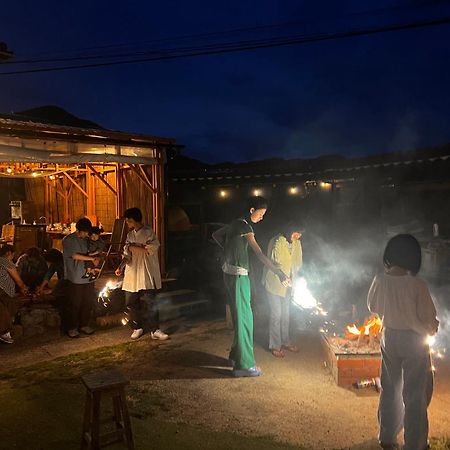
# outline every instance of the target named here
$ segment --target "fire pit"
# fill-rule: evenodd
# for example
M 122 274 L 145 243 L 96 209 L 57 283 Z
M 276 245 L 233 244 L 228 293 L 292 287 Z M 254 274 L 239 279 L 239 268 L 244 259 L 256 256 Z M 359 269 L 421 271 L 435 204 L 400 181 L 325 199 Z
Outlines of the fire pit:
M 326 357 L 326 363 L 330 370 L 338 386 L 345 387 L 349 387 L 355 384 L 362 379 L 371 379 L 379 376 L 381 365 L 381 356 L 379 343 L 381 328 L 381 322 L 378 318 L 370 317 L 361 328 L 354 325 L 346 327 L 345 337 L 335 336 L 328 336 L 322 333 L 322 342 Z

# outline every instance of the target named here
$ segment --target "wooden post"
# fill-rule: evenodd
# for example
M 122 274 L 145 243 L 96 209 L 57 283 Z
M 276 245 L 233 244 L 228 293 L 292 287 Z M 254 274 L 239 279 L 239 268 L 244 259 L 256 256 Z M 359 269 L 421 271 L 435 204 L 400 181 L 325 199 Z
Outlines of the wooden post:
M 87 164 L 86 180 L 87 206 L 86 210 L 87 212 L 87 216 L 91 217 L 96 215 L 96 206 L 95 177 L 93 172 L 91 168 Z
M 115 179 L 116 201 L 116 218 L 120 218 L 124 212 L 123 209 L 123 170 L 120 163 L 117 163 L 115 167 Z

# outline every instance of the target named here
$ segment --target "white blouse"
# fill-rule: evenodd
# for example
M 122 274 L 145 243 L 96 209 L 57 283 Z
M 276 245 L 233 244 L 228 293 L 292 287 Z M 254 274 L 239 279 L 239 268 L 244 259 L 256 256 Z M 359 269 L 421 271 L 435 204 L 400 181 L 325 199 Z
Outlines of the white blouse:
M 161 276 L 158 255 L 158 251 L 160 244 L 154 232 L 151 227 L 144 225 L 138 230 L 132 230 L 128 233 L 124 249 L 124 256 L 127 260 L 122 288 L 124 291 L 133 292 L 137 292 L 141 290 L 156 289 L 161 289 Z M 129 248 L 131 244 L 135 244 L 146 249 L 146 252 L 131 254 Z

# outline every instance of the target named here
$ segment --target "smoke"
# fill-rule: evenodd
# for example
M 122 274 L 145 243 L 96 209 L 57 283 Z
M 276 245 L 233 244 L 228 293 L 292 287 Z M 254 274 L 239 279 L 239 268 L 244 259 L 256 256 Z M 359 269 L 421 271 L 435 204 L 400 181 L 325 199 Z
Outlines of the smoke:
M 431 294 L 437 310 L 437 317 L 440 323 L 434 347 L 437 349 L 450 349 L 450 312 L 449 308 L 450 290 L 450 285 L 440 285 L 434 282 L 429 284 Z
M 367 294 L 372 280 L 377 271 L 381 266 L 381 257 L 386 238 L 375 234 L 371 229 L 361 229 L 356 233 L 346 236 L 336 230 L 332 235 L 325 236 L 309 231 L 304 247 L 304 267 L 301 273 L 306 279 L 311 290 L 315 296 L 334 317 L 342 317 L 345 323 L 348 319 L 354 307 L 358 318 L 362 321 L 368 314 L 366 303 Z M 316 229 L 309 226 L 308 230 Z

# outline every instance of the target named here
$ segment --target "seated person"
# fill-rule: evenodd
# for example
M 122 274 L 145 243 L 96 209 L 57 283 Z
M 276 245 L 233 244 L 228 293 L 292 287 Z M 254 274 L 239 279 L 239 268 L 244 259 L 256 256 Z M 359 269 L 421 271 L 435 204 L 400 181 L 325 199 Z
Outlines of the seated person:
M 100 238 L 101 230 L 99 227 L 92 227 L 89 238 L 88 245 L 88 256 L 100 256 L 104 252 L 106 245 L 104 241 Z M 92 281 L 95 280 L 100 272 L 100 268 L 90 261 L 86 261 L 85 266 L 86 272 L 83 278 L 88 278 Z
M 16 266 L 21 278 L 29 288 L 31 292 L 34 292 L 41 284 L 47 271 L 47 263 L 40 249 L 36 247 L 31 247 L 17 259 Z
M 61 287 L 64 280 L 64 265 L 62 252 L 56 249 L 51 249 L 44 254 L 44 258 L 46 261 L 47 267 L 47 271 L 41 284 L 36 290 L 37 295 L 45 294 L 49 294 Z M 49 286 L 49 283 L 54 274 L 57 274 L 58 282 L 52 290 Z
M 0 249 L 0 341 L 10 344 L 14 342 L 10 333 L 15 316 L 20 306 L 20 302 L 15 299 L 16 293 L 16 285 L 18 286 L 22 295 L 27 296 L 29 292 L 27 287 L 21 278 L 13 261 L 15 248 L 11 245 L 3 245 Z

